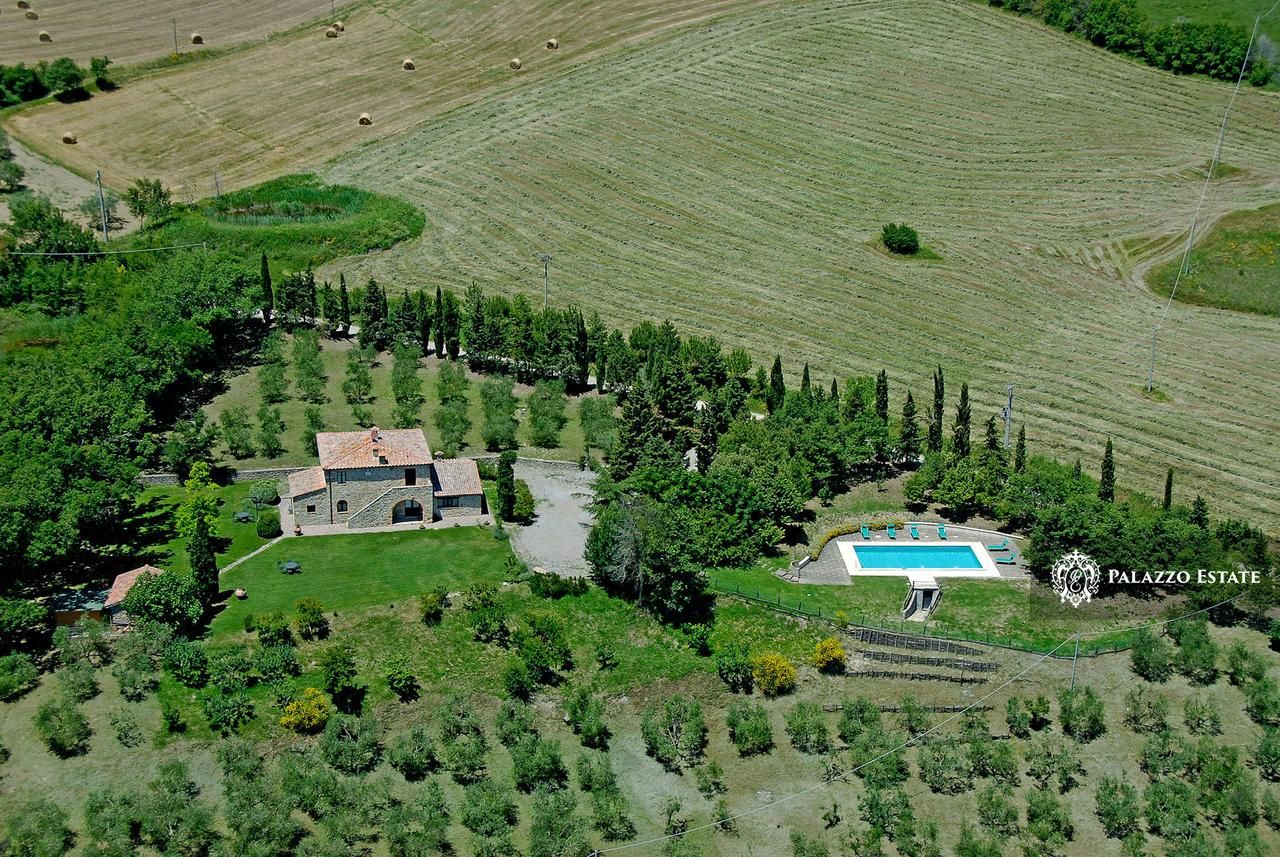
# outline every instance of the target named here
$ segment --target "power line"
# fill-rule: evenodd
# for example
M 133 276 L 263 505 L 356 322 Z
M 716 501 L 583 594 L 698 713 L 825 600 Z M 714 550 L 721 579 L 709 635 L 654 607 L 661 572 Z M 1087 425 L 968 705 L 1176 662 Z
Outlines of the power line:
M 155 252 L 196 247 L 206 248 L 206 241 L 149 248 L 139 248 L 119 250 L 107 250 L 83 252 L 12 252 L 8 255 L 19 256 L 48 257 L 78 257 L 116 255 Z

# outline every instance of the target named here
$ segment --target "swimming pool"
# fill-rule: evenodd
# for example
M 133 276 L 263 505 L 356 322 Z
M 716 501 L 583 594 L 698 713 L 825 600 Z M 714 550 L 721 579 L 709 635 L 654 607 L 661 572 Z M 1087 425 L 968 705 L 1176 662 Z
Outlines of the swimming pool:
M 904 576 L 909 578 L 944 577 L 994 578 L 1000 576 L 999 570 L 987 549 L 980 542 L 864 542 L 851 539 L 837 541 L 836 546 L 850 576 Z
M 983 565 L 973 547 L 968 544 L 950 544 L 946 545 L 924 544 L 856 544 L 852 546 L 862 569 L 982 569 Z

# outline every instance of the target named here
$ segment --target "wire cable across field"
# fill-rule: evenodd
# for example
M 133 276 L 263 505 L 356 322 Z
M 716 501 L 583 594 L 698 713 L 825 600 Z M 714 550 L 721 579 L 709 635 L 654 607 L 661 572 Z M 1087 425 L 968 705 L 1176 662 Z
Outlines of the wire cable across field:
M 9 253 L 16 256 L 57 257 L 83 257 L 155 252 L 198 247 L 204 248 L 208 246 L 205 241 L 150 248 L 139 248 L 116 250 L 109 250 L 70 252 L 36 252 L 30 251 Z

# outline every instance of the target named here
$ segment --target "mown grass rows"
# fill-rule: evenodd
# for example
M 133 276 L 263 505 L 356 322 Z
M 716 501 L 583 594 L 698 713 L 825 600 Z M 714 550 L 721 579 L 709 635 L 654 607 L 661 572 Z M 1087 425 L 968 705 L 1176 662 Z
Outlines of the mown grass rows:
M 621 323 L 669 315 L 684 327 L 755 347 L 764 360 L 773 350 L 811 361 L 819 375 L 888 367 L 896 385 L 922 390 L 934 362 L 971 379 L 979 413 L 998 409 L 1005 382 L 1015 383 L 1032 438 L 1069 455 L 1095 456 L 1105 434 L 1116 434 L 1134 482 L 1153 490 L 1165 465 L 1177 462 L 1214 501 L 1259 515 L 1275 508 L 1280 493 L 1257 482 L 1267 458 L 1256 438 L 1276 428 L 1263 355 L 1277 343 L 1275 325 L 1203 316 L 1175 307 L 1163 336 L 1159 381 L 1178 407 L 1158 407 L 1133 393 L 1145 379 L 1146 334 L 1163 306 L 1135 287 L 1115 281 L 1101 261 L 1114 238 L 1182 229 L 1199 185 L 1186 166 L 1201 162 L 1223 91 L 1208 84 L 1163 76 L 1041 30 L 1038 25 L 969 8 L 918 2 L 912 9 L 921 23 L 904 60 L 897 24 L 901 10 L 880 4 L 843 5 L 836 14 L 811 5 L 727 21 L 507 97 L 455 112 L 418 135 L 364 152 L 335 168 L 337 177 L 384 188 L 389 181 L 437 211 L 422 241 L 358 266 L 402 285 L 436 276 L 459 287 L 472 278 L 509 292 L 538 281 L 529 247 L 559 248 L 552 294 L 582 302 Z M 881 221 L 891 216 L 909 218 L 947 261 L 914 266 L 885 259 L 864 246 Z M 1229 141 L 1230 158 L 1259 171 L 1275 167 L 1265 147 L 1264 103 L 1242 100 Z M 1235 185 L 1210 201 L 1221 207 L 1258 197 L 1252 185 Z M 1026 47 L 1014 58 L 997 49 L 1015 39 Z

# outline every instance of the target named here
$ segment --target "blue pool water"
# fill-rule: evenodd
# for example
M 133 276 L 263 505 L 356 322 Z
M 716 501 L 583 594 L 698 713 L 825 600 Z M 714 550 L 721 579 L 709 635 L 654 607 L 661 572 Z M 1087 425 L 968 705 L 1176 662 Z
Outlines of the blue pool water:
M 982 563 L 972 547 L 964 545 L 901 544 L 855 544 L 853 548 L 857 555 L 859 563 L 864 569 L 982 569 Z

